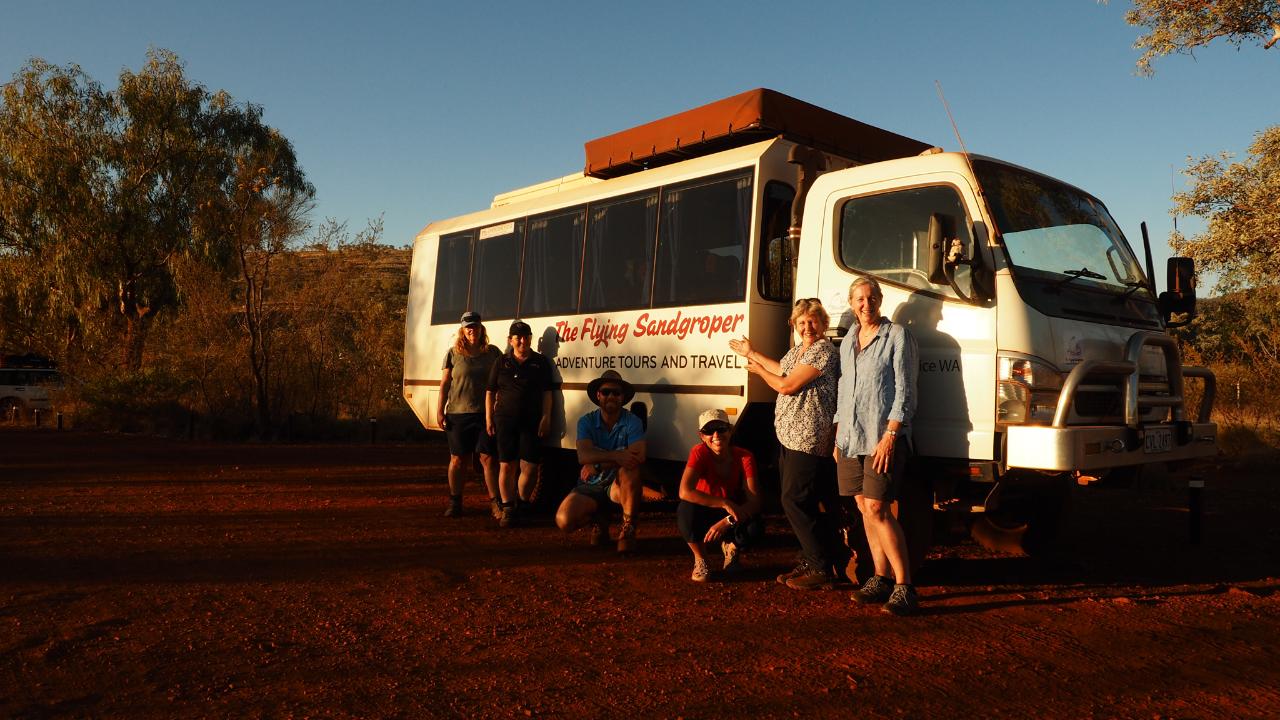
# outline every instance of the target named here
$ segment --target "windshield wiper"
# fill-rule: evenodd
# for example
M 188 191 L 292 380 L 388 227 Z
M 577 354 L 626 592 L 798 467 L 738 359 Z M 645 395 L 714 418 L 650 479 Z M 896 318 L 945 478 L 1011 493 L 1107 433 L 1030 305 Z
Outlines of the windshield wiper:
M 1105 280 L 1106 276 L 1090 270 L 1086 266 L 1078 270 L 1065 270 L 1061 272 L 1069 277 L 1057 283 L 1054 287 L 1060 287 L 1066 284 L 1083 277 L 1091 279 Z
M 1114 298 L 1114 302 L 1118 303 L 1126 300 L 1138 290 L 1147 288 L 1146 283 L 1135 281 L 1125 281 L 1124 284 L 1128 289 L 1121 295 Z

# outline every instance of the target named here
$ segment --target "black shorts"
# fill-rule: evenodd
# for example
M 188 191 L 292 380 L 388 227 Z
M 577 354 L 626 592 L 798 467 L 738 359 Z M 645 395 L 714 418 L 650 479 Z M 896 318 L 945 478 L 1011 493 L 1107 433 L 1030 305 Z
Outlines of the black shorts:
M 895 442 L 889 473 L 878 473 L 873 468 L 873 455 L 863 455 L 852 457 L 841 456 L 837 463 L 837 476 L 841 495 L 846 496 L 862 495 L 866 498 L 888 502 L 895 502 L 899 497 L 904 480 L 910 445 L 905 439 L 899 438 Z
M 518 460 L 536 464 L 541 462 L 541 438 L 537 436 L 538 419 L 531 423 L 517 418 L 498 417 L 494 419 L 496 435 L 496 442 L 499 460 L 503 462 L 514 462 Z
M 476 453 L 487 455 L 495 455 L 495 446 L 493 437 L 488 434 L 485 428 L 485 413 L 447 413 L 445 420 L 446 433 L 450 454 L 456 456 L 464 456 Z

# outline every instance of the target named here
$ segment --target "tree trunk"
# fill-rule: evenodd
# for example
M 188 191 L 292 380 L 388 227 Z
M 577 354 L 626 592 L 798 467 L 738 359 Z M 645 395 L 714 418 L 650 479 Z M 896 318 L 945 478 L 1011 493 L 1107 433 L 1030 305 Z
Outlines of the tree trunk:
M 121 283 L 119 291 L 119 310 L 125 322 L 125 331 L 122 345 L 121 367 L 129 371 L 141 370 L 145 344 L 152 318 L 149 307 L 139 305 L 133 285 L 126 283 Z

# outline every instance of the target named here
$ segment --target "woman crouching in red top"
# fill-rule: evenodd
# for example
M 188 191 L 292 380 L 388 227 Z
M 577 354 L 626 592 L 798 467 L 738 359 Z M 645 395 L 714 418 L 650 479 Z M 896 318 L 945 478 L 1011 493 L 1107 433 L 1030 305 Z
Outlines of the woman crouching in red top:
M 724 410 L 711 409 L 698 416 L 700 443 L 692 448 L 681 481 L 677 514 L 678 528 L 694 555 L 693 581 L 706 582 L 711 576 L 705 553 L 706 544 L 720 541 L 724 555 L 723 570 L 727 573 L 739 570 L 739 553 L 765 534 L 756 479 L 754 457 L 750 452 L 730 445 L 732 427 Z

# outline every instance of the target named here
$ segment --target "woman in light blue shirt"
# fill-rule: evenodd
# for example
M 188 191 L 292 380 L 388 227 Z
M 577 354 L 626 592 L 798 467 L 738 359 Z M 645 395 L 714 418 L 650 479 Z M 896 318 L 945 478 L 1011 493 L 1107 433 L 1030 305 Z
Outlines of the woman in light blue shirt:
M 910 421 L 915 412 L 918 367 L 916 343 L 906 328 L 879 314 L 884 295 L 876 280 L 860 276 L 849 287 L 849 301 L 856 323 L 840 347 L 840 374 L 836 418 L 835 456 L 841 495 L 854 496 L 863 521 L 876 573 L 853 596 L 862 603 L 882 603 L 883 611 L 902 616 L 915 610 L 918 600 L 911 580 L 905 536 L 890 508 L 901 492 L 910 445 Z

